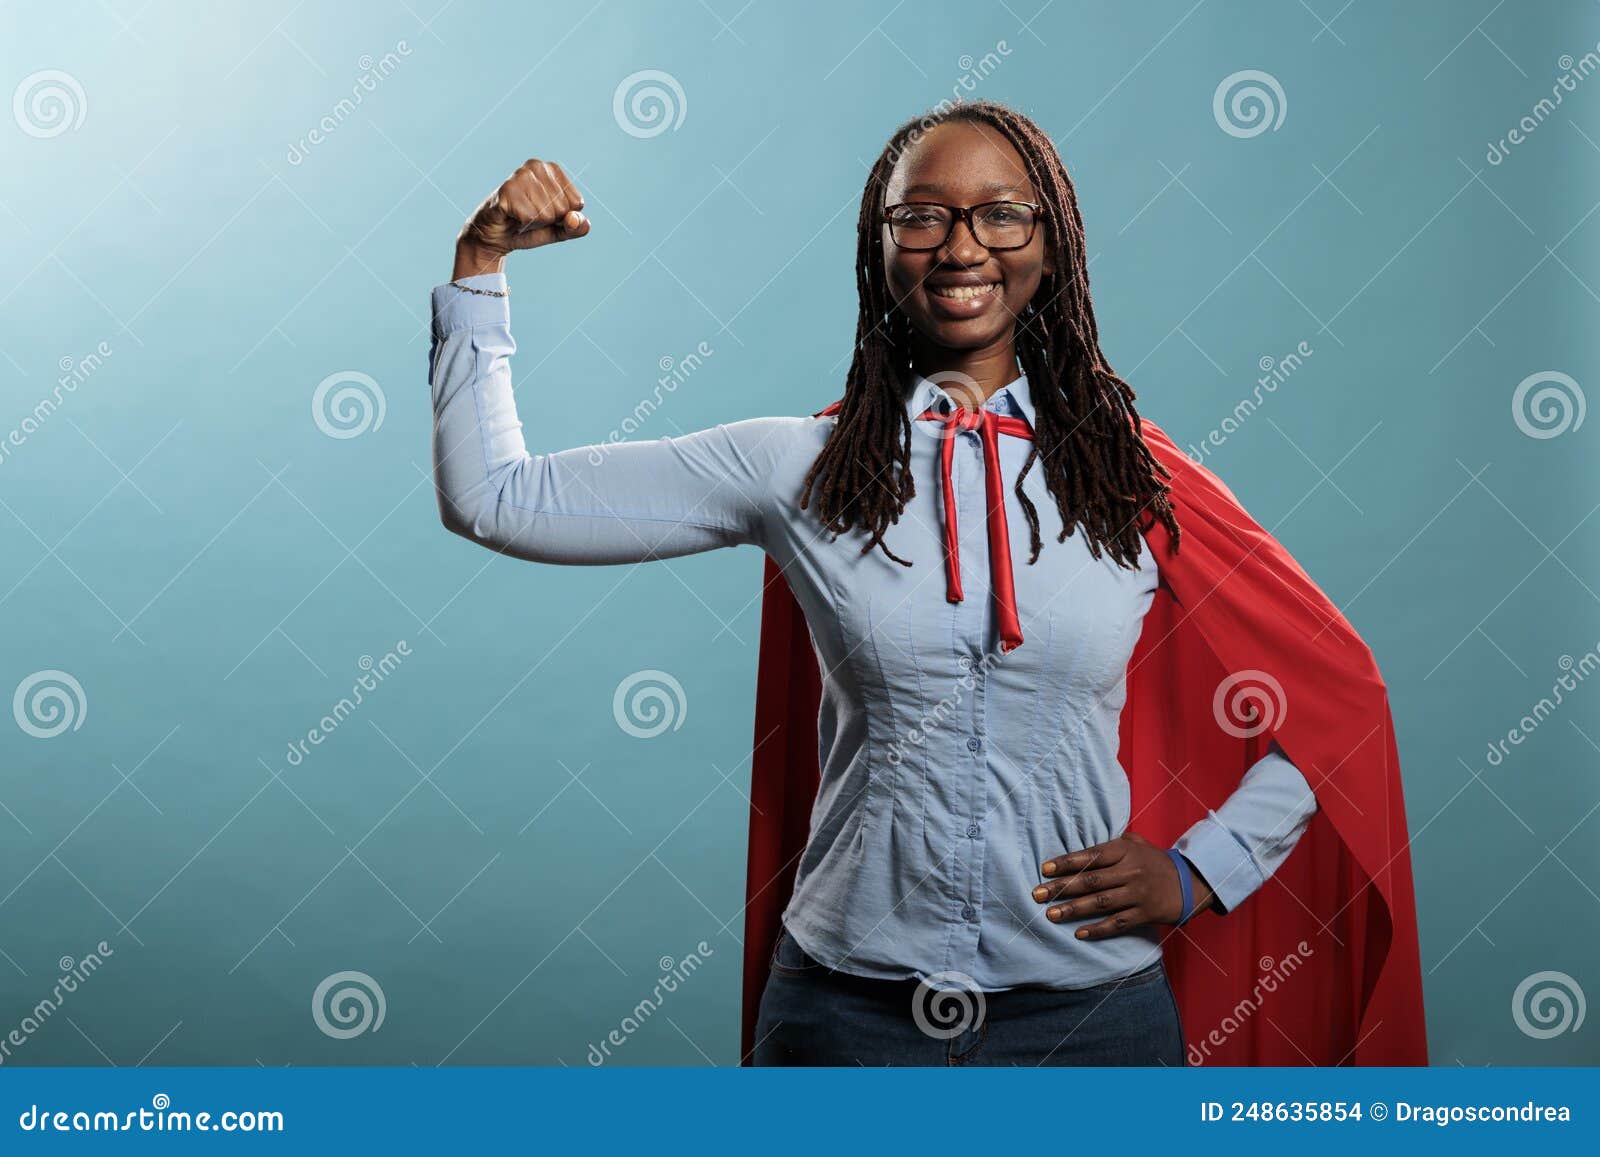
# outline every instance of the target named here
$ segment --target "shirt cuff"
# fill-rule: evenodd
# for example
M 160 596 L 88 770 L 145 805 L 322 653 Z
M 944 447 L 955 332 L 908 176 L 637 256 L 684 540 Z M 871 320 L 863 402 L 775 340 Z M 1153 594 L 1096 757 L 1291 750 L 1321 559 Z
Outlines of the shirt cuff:
M 1265 878 L 1254 858 L 1229 830 L 1212 813 L 1196 823 L 1173 846 L 1192 863 L 1214 894 L 1218 912 L 1229 912 L 1266 882 Z
M 508 291 L 504 272 L 495 272 L 457 279 L 457 283 L 437 286 L 432 291 L 432 322 L 435 335 L 441 337 L 456 331 L 486 325 L 509 326 L 509 297 L 470 292 L 460 286 L 502 294 Z

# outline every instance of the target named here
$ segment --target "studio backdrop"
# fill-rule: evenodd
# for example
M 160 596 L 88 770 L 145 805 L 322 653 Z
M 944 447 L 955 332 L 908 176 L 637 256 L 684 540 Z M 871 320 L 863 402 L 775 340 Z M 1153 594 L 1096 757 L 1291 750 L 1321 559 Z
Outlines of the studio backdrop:
M 448 279 L 455 234 L 478 200 L 529 156 L 559 161 L 585 194 L 592 236 L 511 262 L 518 406 L 533 451 L 680 434 L 745 417 L 812 414 L 841 395 L 856 320 L 855 228 L 866 170 L 900 121 L 944 103 L 988 97 L 1019 107 L 1051 134 L 1080 192 L 1102 347 L 1147 416 L 1220 476 L 1305 567 L 1371 645 L 1389 687 L 1409 813 L 1431 1058 L 1444 1065 L 1580 1064 L 1600 1060 L 1584 994 L 1600 993 L 1600 512 L 1588 395 L 1600 380 L 1600 10 L 1590 3 L 904 3 L 703 3 L 125 4 L 75 1 L 11 8 L 0 59 L 11 114 L 0 126 L 0 699 L 0 1026 L 7 1065 L 736 1064 L 761 552 L 748 547 L 628 568 L 543 568 L 478 550 L 441 528 L 430 463 L 429 291 Z

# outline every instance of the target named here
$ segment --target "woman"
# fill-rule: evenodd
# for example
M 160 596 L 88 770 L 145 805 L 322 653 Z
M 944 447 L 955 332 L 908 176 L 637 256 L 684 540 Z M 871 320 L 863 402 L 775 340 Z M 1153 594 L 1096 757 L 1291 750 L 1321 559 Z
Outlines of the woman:
M 1165 847 L 1139 834 L 1118 747 L 1128 665 L 1164 576 L 1147 535 L 1182 553 L 1167 467 L 1152 453 L 1128 388 L 1102 356 L 1089 297 L 1082 224 L 1073 187 L 1046 134 L 1005 106 L 978 101 L 902 125 L 873 167 L 862 202 L 857 272 L 862 311 L 844 397 L 817 416 L 749 419 L 674 438 L 528 455 L 513 405 L 504 261 L 509 252 L 587 235 L 582 196 L 556 164 L 530 160 L 480 206 L 459 236 L 453 282 L 434 291 L 435 472 L 444 525 L 495 550 L 535 561 L 574 564 L 635 562 L 748 543 L 762 547 L 802 612 L 820 674 L 815 721 L 816 786 L 775 945 L 754 1028 L 754 1064 L 1184 1064 L 1184 1030 L 1162 962 L 1161 933 L 1202 909 L 1230 913 L 1289 857 L 1317 810 L 1319 796 L 1279 745 L 1264 746 L 1227 793 Z M 983 1011 L 955 1027 L 929 1023 L 929 992 L 963 988 Z M 1040 506 L 1054 507 L 1062 527 L 1048 546 L 1041 538 Z M 1027 552 L 1012 547 L 1013 526 L 1027 527 Z

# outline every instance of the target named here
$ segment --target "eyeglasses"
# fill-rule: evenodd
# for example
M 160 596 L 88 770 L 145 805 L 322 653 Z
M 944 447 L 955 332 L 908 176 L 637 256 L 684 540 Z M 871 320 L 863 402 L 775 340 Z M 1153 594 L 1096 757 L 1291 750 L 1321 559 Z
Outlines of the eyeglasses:
M 957 218 L 963 220 L 980 245 L 989 250 L 1007 250 L 1025 247 L 1031 242 L 1036 226 L 1040 205 L 1016 201 L 995 201 L 967 207 L 953 206 L 930 202 L 911 202 L 885 207 L 884 216 L 896 247 L 908 251 L 928 251 L 938 249 L 948 241 Z

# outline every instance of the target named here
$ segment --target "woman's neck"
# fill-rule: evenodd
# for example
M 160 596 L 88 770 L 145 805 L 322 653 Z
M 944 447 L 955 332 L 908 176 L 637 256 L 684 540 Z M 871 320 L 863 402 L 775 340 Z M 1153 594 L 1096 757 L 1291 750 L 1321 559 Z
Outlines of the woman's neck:
M 921 376 L 934 380 L 953 398 L 969 409 L 979 409 L 992 394 L 1021 377 L 1013 342 L 1008 339 L 988 347 L 969 350 L 954 349 L 932 345 L 915 335 L 912 344 L 912 367 Z

